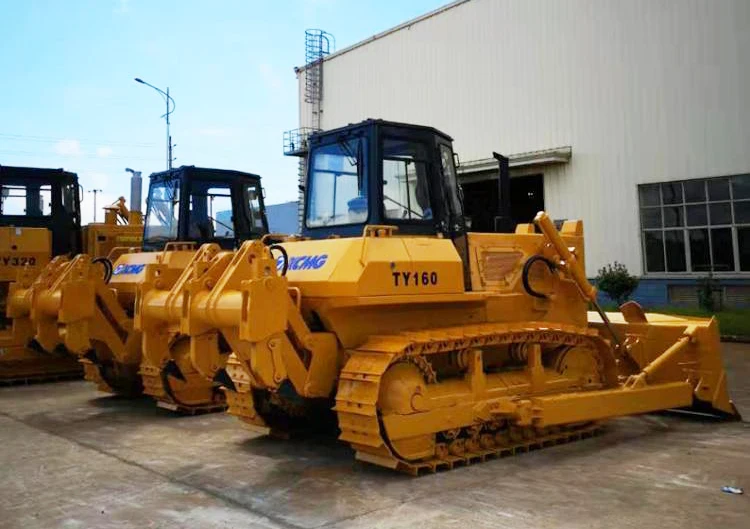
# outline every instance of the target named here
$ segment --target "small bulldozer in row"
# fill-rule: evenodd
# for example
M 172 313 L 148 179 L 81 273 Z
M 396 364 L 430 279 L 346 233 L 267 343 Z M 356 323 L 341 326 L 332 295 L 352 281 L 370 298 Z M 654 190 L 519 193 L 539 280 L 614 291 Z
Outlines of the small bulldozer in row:
M 519 224 L 512 233 L 474 233 L 467 231 L 450 137 L 429 127 L 370 120 L 310 137 L 303 235 L 280 242 L 268 238 L 245 241 L 237 252 L 225 252 L 213 244 L 200 248 L 182 275 L 170 274 L 163 266 L 151 265 L 136 311 L 136 325 L 143 333 L 143 349 L 176 358 L 183 375 L 188 365 L 207 380 L 224 380 L 229 412 L 263 432 L 337 424 L 340 440 L 350 444 L 359 460 L 411 473 L 430 471 L 593 435 L 606 418 L 675 408 L 688 409 L 730 417 L 738 415 L 728 395 L 716 319 L 678 318 L 646 313 L 635 303 L 625 304 L 617 314 L 600 310 L 595 289 L 585 278 L 582 221 L 567 220 L 558 227 L 541 211 L 531 224 Z
M 8 312 L 15 326 L 27 328 L 34 346 L 49 354 L 62 353 L 81 362 L 84 366 L 86 379 L 95 382 L 101 390 L 131 396 L 144 392 L 153 396 L 165 406 L 184 411 L 223 408 L 224 398 L 217 383 L 195 376 L 191 366 L 181 361 L 185 341 L 176 332 L 167 336 L 167 344 L 174 356 L 157 356 L 154 348 L 147 355 L 141 346 L 141 333 L 132 326 L 139 286 L 149 265 L 157 266 L 160 271 L 158 283 L 171 281 L 182 273 L 192 259 L 198 244 L 211 243 L 226 250 L 236 248 L 240 241 L 258 238 L 268 231 L 259 176 L 241 172 L 198 168 L 190 166 L 151 175 L 144 228 L 142 249 L 124 249 L 109 260 L 93 259 L 91 255 L 81 254 L 71 259 L 59 258 L 52 261 L 34 282 L 12 284 Z
M 140 212 L 127 210 L 124 198 L 105 208 L 105 221 L 80 227 L 80 196 L 77 175 L 58 169 L 47 169 L 0 166 L 0 383 L 63 378 L 82 375 L 81 365 L 68 355 L 45 353 L 32 342 L 31 328 L 23 321 L 15 325 L 6 317 L 7 303 L 11 283 L 31 285 L 55 256 L 59 260 L 67 260 L 69 256 L 84 252 L 94 258 L 105 259 L 114 248 L 137 247 L 141 245 L 143 228 Z

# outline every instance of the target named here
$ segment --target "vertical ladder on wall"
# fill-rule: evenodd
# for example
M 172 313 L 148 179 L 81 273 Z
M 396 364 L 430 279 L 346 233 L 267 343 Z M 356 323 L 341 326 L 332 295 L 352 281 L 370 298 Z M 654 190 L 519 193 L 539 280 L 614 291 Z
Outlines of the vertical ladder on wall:
M 332 35 L 320 29 L 309 29 L 305 31 L 305 57 L 306 61 L 305 76 L 305 101 L 311 105 L 311 120 L 310 125 L 315 130 L 319 130 L 321 121 L 321 104 L 323 96 L 323 65 L 324 59 L 331 51 Z
M 333 41 L 335 47 L 335 41 L 332 35 L 320 29 L 307 29 L 305 33 L 305 58 L 306 62 L 305 75 L 305 102 L 309 104 L 311 113 L 310 120 L 310 130 L 307 135 L 319 131 L 321 127 L 321 119 L 323 92 L 323 65 L 325 57 L 331 53 Z M 306 166 L 305 159 L 301 158 L 299 166 L 299 183 L 298 216 L 299 226 L 302 226 L 304 206 L 304 189 L 306 185 Z M 306 142 L 306 137 L 299 143 Z
M 304 190 L 307 182 L 306 173 L 306 160 L 308 149 L 308 139 L 310 135 L 321 130 L 321 121 L 323 90 L 323 66 L 325 57 L 335 50 L 335 38 L 331 34 L 319 29 L 307 29 L 305 33 L 305 66 L 303 70 L 305 78 L 304 83 L 304 100 L 308 106 L 310 114 L 306 116 L 300 116 L 300 128 L 284 132 L 283 146 L 285 156 L 299 156 L 298 177 L 299 186 L 298 211 L 298 226 L 302 226 L 304 206 Z

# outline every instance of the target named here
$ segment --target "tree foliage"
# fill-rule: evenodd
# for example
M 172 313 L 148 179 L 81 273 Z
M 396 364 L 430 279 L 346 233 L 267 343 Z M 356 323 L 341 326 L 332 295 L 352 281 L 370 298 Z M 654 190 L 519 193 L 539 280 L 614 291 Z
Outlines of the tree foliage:
M 630 275 L 625 265 L 616 261 L 600 269 L 596 278 L 596 284 L 599 290 L 605 293 L 619 305 L 625 302 L 635 290 L 640 282 L 638 277 Z

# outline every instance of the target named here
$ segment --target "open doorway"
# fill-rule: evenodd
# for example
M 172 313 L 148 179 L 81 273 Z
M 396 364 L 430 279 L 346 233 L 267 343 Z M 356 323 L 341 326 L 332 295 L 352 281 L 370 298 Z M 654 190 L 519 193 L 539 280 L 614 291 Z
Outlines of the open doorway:
M 544 210 L 544 196 L 543 175 L 538 174 L 534 175 L 510 178 L 511 218 L 515 224 L 532 222 L 538 212 Z
M 478 232 L 494 232 L 495 218 L 498 214 L 499 202 L 499 188 L 497 178 L 485 180 L 463 183 L 464 205 L 465 215 L 471 218 L 471 230 Z M 544 210 L 544 190 L 542 174 L 510 177 L 510 197 L 511 207 L 510 216 L 514 225 L 521 223 L 530 223 L 538 211 Z

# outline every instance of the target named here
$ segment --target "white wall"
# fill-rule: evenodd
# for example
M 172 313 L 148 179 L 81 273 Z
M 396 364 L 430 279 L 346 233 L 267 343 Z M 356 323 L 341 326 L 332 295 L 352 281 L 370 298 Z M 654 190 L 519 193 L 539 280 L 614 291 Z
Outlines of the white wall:
M 493 150 L 509 154 L 569 145 L 574 151 L 570 164 L 545 171 L 545 208 L 556 218 L 583 218 L 585 225 L 588 274 L 593 275 L 601 265 L 617 259 L 639 274 L 642 270 L 636 185 L 640 183 L 750 172 L 750 0 L 470 0 L 368 43 L 336 55 L 325 62 L 322 128 L 328 129 L 370 117 L 432 125 L 455 137 L 455 148 L 463 161 L 488 158 Z M 301 125 L 306 125 L 307 107 L 300 101 Z

